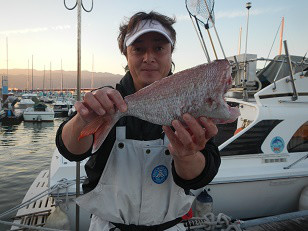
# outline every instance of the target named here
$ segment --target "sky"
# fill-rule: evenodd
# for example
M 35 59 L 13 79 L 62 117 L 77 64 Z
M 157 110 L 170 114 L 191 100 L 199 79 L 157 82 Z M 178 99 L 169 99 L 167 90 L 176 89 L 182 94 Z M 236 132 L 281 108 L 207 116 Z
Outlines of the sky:
M 77 70 L 77 8 L 69 11 L 65 8 L 63 0 L 0 0 L 0 69 L 7 69 L 7 40 L 8 42 L 8 69 L 18 68 L 23 69 L 31 68 L 33 55 L 33 68 L 39 70 L 50 70 L 60 70 L 62 61 L 62 69 L 68 71 Z M 176 72 L 207 62 L 196 33 L 185 6 L 185 0 L 94 0 L 93 10 L 89 13 L 82 11 L 81 30 L 81 69 L 98 72 L 108 72 L 116 74 L 124 74 L 124 68 L 126 64 L 126 58 L 118 51 L 117 38 L 120 24 L 128 17 L 139 11 L 149 12 L 153 10 L 171 17 L 175 17 L 178 21 L 174 25 L 177 35 L 177 42 L 173 57 Z M 287 40 L 290 54 L 302 56 L 308 51 L 308 32 L 307 28 L 308 16 L 308 0 L 251 0 L 252 7 L 249 11 L 249 21 L 247 47 L 247 53 L 256 54 L 260 57 L 273 57 L 278 54 L 279 46 L 279 33 L 276 39 L 271 53 L 269 53 L 283 16 L 285 20 L 283 40 Z M 215 26 L 223 47 L 226 56 L 232 56 L 238 53 L 240 28 L 242 27 L 241 48 L 241 53 L 245 52 L 247 16 L 246 1 L 240 0 L 216 0 L 214 9 L 215 15 Z M 219 58 L 223 57 L 214 29 L 210 28 L 210 32 Z M 202 30 L 211 59 L 215 59 L 207 32 Z M 88 10 L 91 5 L 91 0 L 83 0 L 84 5 Z M 66 4 L 71 8 L 77 0 L 66 0 Z

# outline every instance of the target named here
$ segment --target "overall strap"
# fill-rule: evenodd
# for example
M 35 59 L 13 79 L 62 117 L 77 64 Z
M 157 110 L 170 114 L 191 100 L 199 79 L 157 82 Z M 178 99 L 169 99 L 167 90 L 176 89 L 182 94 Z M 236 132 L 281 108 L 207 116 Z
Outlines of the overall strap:
M 120 126 L 122 127 L 116 127 L 116 139 L 118 140 L 122 140 L 126 139 L 126 127 L 124 126 Z
M 110 222 L 116 227 L 111 229 L 109 230 L 112 231 L 116 229 L 117 228 L 121 230 L 122 231 L 162 231 L 170 228 L 176 225 L 182 221 L 182 218 L 180 217 L 173 220 L 157 225 L 150 226 L 140 225 L 135 225 L 133 224 L 129 225 L 117 223 Z

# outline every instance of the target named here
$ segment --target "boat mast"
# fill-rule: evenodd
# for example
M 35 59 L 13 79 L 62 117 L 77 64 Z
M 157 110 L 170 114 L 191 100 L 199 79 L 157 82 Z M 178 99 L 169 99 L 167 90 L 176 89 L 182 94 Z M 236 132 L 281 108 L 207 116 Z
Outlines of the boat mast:
M 49 88 L 51 92 L 52 89 L 51 76 L 51 61 L 50 64 L 50 87 Z
M 45 64 L 44 66 L 44 70 L 43 83 L 43 93 L 45 89 Z
M 283 36 L 284 22 L 284 17 L 282 17 L 281 27 L 280 34 L 280 40 L 279 53 L 277 54 L 281 55 L 282 51 Z
M 94 73 L 94 56 L 92 53 L 92 71 L 91 84 L 91 89 L 93 89 L 94 85 L 93 87 L 94 83 L 94 75 L 93 77 Z
M 8 37 L 6 37 L 6 46 L 7 60 L 7 80 L 8 78 Z
M 62 58 L 61 60 L 61 93 L 63 90 L 63 73 L 62 62 Z
M 241 43 L 242 31 L 242 27 L 240 27 L 239 37 L 238 48 L 238 55 L 240 55 L 241 49 Z
M 29 84 L 30 86 L 29 79 L 30 81 L 29 76 L 29 57 L 28 60 L 28 70 L 27 83 L 27 91 L 29 91 Z
M 33 79 L 33 54 L 32 56 L 32 90 L 31 90 L 33 93 L 33 86 L 34 88 Z

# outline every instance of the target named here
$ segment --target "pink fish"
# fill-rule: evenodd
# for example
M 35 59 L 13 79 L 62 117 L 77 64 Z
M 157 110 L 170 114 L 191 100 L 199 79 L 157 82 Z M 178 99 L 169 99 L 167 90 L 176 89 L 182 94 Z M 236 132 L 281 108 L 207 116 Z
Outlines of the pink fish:
M 117 111 L 113 116 L 109 115 L 99 116 L 85 127 L 80 135 L 80 139 L 91 134 L 94 134 L 93 152 L 97 151 L 116 122 L 123 116 L 134 116 L 152 123 L 162 125 L 171 125 L 171 122 L 176 119 L 182 121 L 181 116 L 187 112 L 196 118 L 203 116 L 210 118 L 217 124 L 233 122 L 240 114 L 238 108 L 229 106 L 224 99 L 224 95 L 231 87 L 232 80 L 231 77 L 231 67 L 226 59 L 222 60 L 217 60 L 209 64 L 203 64 L 177 73 L 159 80 L 131 95 L 126 96 L 124 99 L 127 105 L 128 110 L 124 113 Z

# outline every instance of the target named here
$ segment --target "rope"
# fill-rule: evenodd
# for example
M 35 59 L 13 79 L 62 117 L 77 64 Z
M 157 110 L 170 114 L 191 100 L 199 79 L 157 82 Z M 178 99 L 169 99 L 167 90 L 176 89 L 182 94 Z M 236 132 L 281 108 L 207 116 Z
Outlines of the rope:
M 59 179 L 58 183 L 51 187 L 38 194 L 26 201 L 12 208 L 7 211 L 0 214 L 0 218 L 2 218 L 8 215 L 9 214 L 14 212 L 28 205 L 53 192 L 60 189 L 67 188 L 75 184 L 75 180 L 70 180 L 70 181 L 64 178 L 60 180 Z
M 189 230 L 196 229 L 213 230 L 217 229 L 217 228 L 222 230 L 220 231 L 232 231 L 230 230 L 238 231 L 242 231 L 242 229 L 238 226 L 240 225 L 238 221 L 234 222 L 231 222 L 231 218 L 223 213 L 219 213 L 216 217 L 213 213 L 208 213 L 203 217 L 205 218 L 198 217 L 194 217 L 189 220 L 183 222 L 185 227 Z
M 26 201 L 16 206 L 1 214 L 0 213 L 0 218 L 2 218 L 13 212 L 17 211 L 22 208 L 32 203 L 49 194 L 57 190 L 59 195 L 59 190 L 65 188 L 66 190 L 66 206 L 68 206 L 68 187 L 72 186 L 72 185 L 76 184 L 76 180 L 68 180 L 64 178 L 60 180 L 55 185 L 47 189 L 33 197 Z M 16 226 L 26 228 L 30 228 L 36 230 L 56 231 L 63 231 L 63 230 L 48 228 L 33 226 L 4 221 L 0 220 L 0 223 L 7 225 Z

